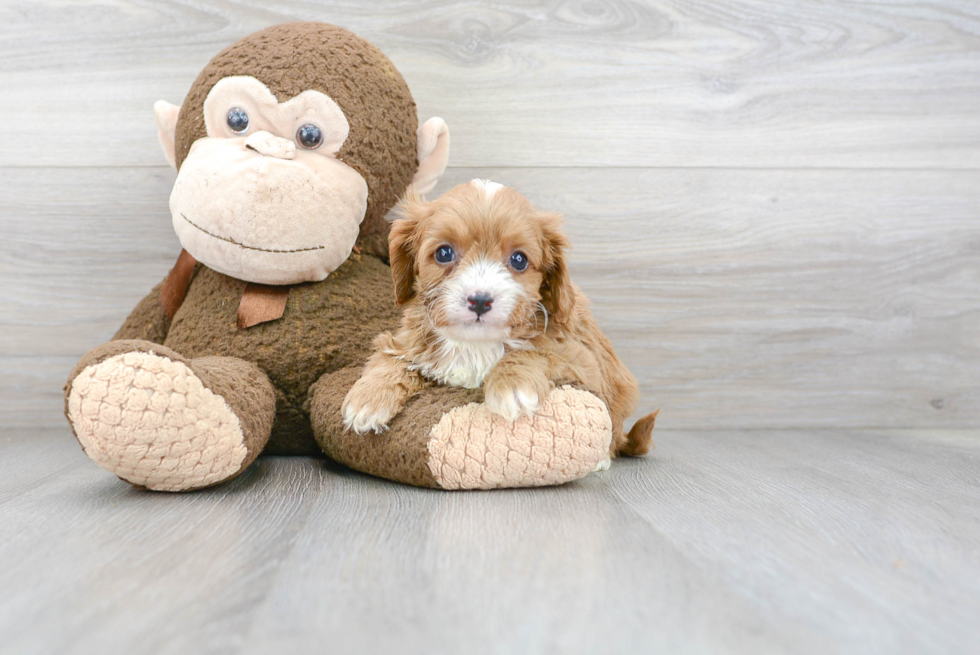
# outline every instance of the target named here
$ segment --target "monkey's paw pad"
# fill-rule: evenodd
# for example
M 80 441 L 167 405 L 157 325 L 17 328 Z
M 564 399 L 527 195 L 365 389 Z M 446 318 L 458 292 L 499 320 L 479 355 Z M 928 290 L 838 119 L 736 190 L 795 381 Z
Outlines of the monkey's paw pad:
M 562 387 L 551 392 L 533 416 L 524 416 L 513 422 L 492 413 L 482 404 L 473 403 L 451 410 L 433 427 L 428 440 L 428 466 L 437 483 L 445 489 L 482 489 L 555 485 L 581 478 L 594 471 L 599 464 L 608 458 L 612 432 L 611 420 L 604 403 L 593 394 L 569 387 Z
M 68 417 L 85 452 L 103 468 L 134 484 L 161 491 L 178 491 L 206 486 L 224 480 L 239 470 L 247 454 L 242 428 L 238 418 L 222 397 L 211 392 L 186 364 L 147 352 L 129 352 L 109 358 L 86 368 L 73 380 L 68 401 Z

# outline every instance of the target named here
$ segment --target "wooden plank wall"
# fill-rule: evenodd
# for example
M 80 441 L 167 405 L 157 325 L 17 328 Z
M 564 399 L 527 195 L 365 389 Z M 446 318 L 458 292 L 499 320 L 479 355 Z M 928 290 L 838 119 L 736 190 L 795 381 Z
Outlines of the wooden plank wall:
M 158 152 L 151 108 L 157 98 L 178 102 L 209 57 L 239 37 L 276 22 L 318 19 L 346 26 L 377 44 L 399 67 L 416 96 L 421 118 L 442 115 L 453 129 L 452 167 L 437 191 L 478 176 L 512 185 L 543 207 L 564 211 L 573 242 L 572 275 L 593 300 L 596 315 L 642 383 L 643 408 L 664 407 L 660 425 L 676 429 L 851 427 L 980 427 L 980 5 L 973 1 L 793 3 L 774 0 L 497 2 L 221 2 L 6 0 L 0 7 L 0 419 L 7 427 L 62 426 L 60 386 L 79 355 L 108 338 L 134 303 L 169 269 L 179 248 L 168 222 L 167 198 L 174 176 Z

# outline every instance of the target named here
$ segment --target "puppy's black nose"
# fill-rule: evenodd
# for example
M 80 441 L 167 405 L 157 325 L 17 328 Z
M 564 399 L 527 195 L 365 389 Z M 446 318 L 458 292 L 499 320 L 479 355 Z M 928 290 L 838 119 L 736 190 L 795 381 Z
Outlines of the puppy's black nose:
M 491 310 L 493 299 L 488 293 L 481 292 L 467 298 L 468 302 L 468 309 L 476 313 L 478 318 Z

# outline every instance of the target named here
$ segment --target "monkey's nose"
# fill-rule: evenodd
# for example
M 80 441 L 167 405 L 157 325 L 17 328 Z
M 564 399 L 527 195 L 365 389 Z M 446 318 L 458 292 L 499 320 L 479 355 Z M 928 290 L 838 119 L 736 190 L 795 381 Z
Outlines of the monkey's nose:
M 276 136 L 267 131 L 257 131 L 248 137 L 245 142 L 245 147 L 266 156 L 290 160 L 295 158 L 295 144 L 290 140 Z
M 478 318 L 491 310 L 493 299 L 487 292 L 479 292 L 478 293 L 467 298 L 468 302 L 468 309 L 476 313 Z

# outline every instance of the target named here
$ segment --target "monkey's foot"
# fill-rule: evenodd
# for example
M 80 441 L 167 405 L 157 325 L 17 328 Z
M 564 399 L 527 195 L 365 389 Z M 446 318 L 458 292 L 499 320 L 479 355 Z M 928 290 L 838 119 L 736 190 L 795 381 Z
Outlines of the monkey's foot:
M 608 459 L 612 432 L 611 420 L 605 405 L 593 394 L 569 387 L 562 387 L 551 392 L 533 416 L 524 416 L 512 422 L 490 412 L 484 404 L 473 403 L 452 409 L 432 428 L 428 445 L 428 467 L 438 486 L 447 489 L 483 489 L 555 485 L 581 478 L 595 470 Z
M 225 398 L 211 390 L 181 357 L 172 358 L 149 351 L 131 351 L 108 357 L 83 368 L 71 382 L 67 400 L 67 416 L 84 451 L 101 467 L 136 485 L 160 491 L 181 491 L 208 486 L 235 476 L 251 459 L 241 421 Z M 220 364 L 229 358 L 210 358 Z

